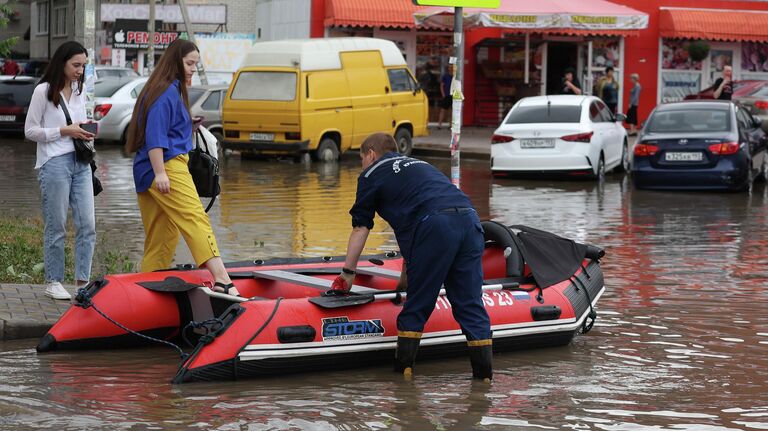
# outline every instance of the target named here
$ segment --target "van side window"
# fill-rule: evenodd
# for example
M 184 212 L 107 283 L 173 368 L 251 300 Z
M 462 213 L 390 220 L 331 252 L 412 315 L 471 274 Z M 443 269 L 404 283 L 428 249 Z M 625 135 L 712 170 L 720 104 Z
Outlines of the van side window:
M 391 69 L 387 70 L 390 83 L 391 90 L 394 92 L 403 92 L 407 91 L 409 92 L 415 90 L 415 84 L 413 80 L 405 67 L 400 69 Z

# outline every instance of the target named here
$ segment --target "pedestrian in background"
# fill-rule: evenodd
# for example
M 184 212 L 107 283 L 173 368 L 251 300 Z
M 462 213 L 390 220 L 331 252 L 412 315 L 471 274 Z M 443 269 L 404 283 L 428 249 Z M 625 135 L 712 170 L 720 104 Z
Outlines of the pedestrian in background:
M 568 67 L 565 71 L 563 79 L 563 87 L 560 94 L 580 95 L 582 94 L 581 85 L 575 77 L 573 68 Z
M 353 228 L 349 238 L 344 268 L 332 285 L 333 290 L 344 293 L 350 290 L 354 280 L 357 264 L 373 225 L 376 212 L 392 226 L 405 263 L 406 283 L 401 274 L 401 285 L 406 284 L 407 298 L 397 320 L 398 337 L 395 361 L 395 370 L 407 376 L 411 375 L 424 327 L 434 309 L 440 290 L 444 286 L 456 320 L 467 340 L 474 378 L 492 379 L 492 343 L 489 317 L 482 301 L 484 234 L 477 214 L 468 197 L 451 183 L 445 175 L 427 162 L 399 155 L 393 137 L 384 133 L 377 133 L 368 137 L 361 145 L 362 172 L 358 179 L 356 200 L 350 211 Z
M 630 91 L 629 107 L 626 121 L 630 126 L 630 136 L 633 136 L 637 134 L 638 117 L 638 108 L 642 86 L 639 82 L 639 74 L 633 72 L 630 76 L 633 85 Z
M 125 149 L 130 153 L 136 152 L 133 167 L 133 171 L 139 206 L 146 235 L 141 270 L 146 272 L 170 268 L 181 233 L 197 265 L 210 271 L 214 278 L 214 290 L 235 295 L 239 294 L 232 283 L 221 258 L 208 216 L 205 212 L 188 169 L 188 154 L 193 148 L 193 124 L 189 109 L 187 86 L 191 81 L 200 57 L 198 47 L 190 41 L 178 39 L 166 49 L 137 99 L 130 125 Z
M 727 65 L 723 67 L 723 76 L 715 81 L 714 85 L 713 98 L 721 100 L 732 100 L 733 89 L 732 78 L 732 67 Z
M 614 69 L 611 65 L 606 68 L 606 73 L 598 82 L 596 94 L 600 97 L 607 106 L 611 112 L 615 115 L 617 111 L 618 99 L 619 85 L 614 76 Z
M 441 96 L 439 104 L 440 110 L 438 117 L 438 129 L 442 128 L 442 124 L 446 117 L 450 120 L 450 112 L 452 105 L 452 97 L 450 93 L 451 85 L 453 78 L 454 69 L 452 64 L 447 65 L 447 71 L 442 75 L 440 88 Z
M 17 75 L 21 72 L 21 68 L 19 66 L 17 62 L 9 58 L 4 61 L 3 67 L 3 75 L 9 75 L 13 76 Z
M 90 164 L 77 161 L 73 139 L 92 140 L 94 135 L 81 128 L 80 124 L 86 122 L 85 97 L 83 91 L 85 66 L 87 61 L 87 51 L 79 42 L 69 41 L 64 43 L 56 50 L 32 96 L 25 121 L 25 137 L 37 143 L 36 166 L 41 192 L 44 227 L 44 269 L 47 286 L 44 294 L 55 299 L 68 300 L 71 296 L 63 286 L 65 270 L 65 243 L 68 208 L 71 208 L 76 231 L 75 242 L 75 282 L 78 287 L 87 284 L 90 274 L 96 239 L 92 175 Z M 68 126 L 62 106 L 65 105 L 72 122 Z

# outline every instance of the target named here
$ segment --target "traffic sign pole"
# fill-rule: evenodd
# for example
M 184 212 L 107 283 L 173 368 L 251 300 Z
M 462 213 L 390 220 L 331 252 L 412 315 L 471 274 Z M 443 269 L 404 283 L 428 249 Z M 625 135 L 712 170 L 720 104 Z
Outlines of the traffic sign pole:
M 462 86 L 464 66 L 464 50 L 463 25 L 463 7 L 456 7 L 454 13 L 454 39 L 455 57 L 451 59 L 454 66 L 454 72 L 453 81 L 451 85 L 452 106 L 451 127 L 451 142 L 450 146 L 451 160 L 451 182 L 458 188 L 460 188 L 461 179 L 460 164 L 460 151 L 461 129 L 463 109 L 463 90 Z

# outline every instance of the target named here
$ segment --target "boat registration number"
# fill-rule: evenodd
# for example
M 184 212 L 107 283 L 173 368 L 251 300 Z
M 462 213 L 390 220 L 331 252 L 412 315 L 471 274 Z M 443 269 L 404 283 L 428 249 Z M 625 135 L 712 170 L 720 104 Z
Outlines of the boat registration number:
M 703 161 L 703 153 L 699 152 L 665 152 L 665 161 Z
M 555 139 L 520 139 L 520 147 L 525 149 L 540 148 L 555 148 Z
M 0 121 L 9 122 L 15 121 L 16 117 L 15 115 L 0 115 Z
M 272 133 L 250 133 L 250 140 L 259 141 L 273 141 L 274 139 L 274 134 Z

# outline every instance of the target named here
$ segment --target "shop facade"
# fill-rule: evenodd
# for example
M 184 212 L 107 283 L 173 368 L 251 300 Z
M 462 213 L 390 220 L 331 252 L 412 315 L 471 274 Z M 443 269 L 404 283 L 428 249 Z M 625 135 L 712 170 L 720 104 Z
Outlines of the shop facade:
M 607 67 L 613 67 L 620 81 L 624 67 L 624 38 L 637 36 L 648 23 L 645 15 L 629 8 L 602 0 L 587 0 L 562 11 L 554 1 L 543 0 L 520 8 L 519 2 L 502 1 L 502 8 L 496 13 L 488 15 L 476 14 L 470 9 L 465 9 L 465 62 L 463 86 L 465 99 L 464 124 L 496 126 L 511 105 L 522 97 L 547 94 L 559 94 L 562 90 L 562 80 L 566 69 L 573 69 L 586 94 L 590 94 Z M 439 101 L 441 77 L 447 72 L 449 58 L 454 55 L 451 8 L 422 8 L 414 6 L 411 0 L 394 0 L 390 2 L 378 2 L 374 0 L 321 0 L 313 2 L 311 36 L 316 37 L 356 36 L 378 37 L 394 41 L 401 49 L 409 66 L 431 100 L 430 121 L 436 121 L 438 109 L 434 102 Z
M 709 87 L 721 76 L 724 65 L 732 66 L 735 80 L 768 80 L 768 17 L 768 6 L 765 2 L 713 0 L 611 0 L 646 13 L 649 17 L 649 26 L 636 38 L 627 38 L 625 46 L 626 55 L 625 68 L 627 73 L 638 73 L 643 87 L 640 103 L 640 121 L 644 120 L 657 104 L 679 101 L 689 94 L 694 94 Z M 704 59 L 699 55 L 692 56 L 692 51 L 700 51 L 702 46 L 706 46 Z M 628 97 L 629 81 L 624 79 L 624 96 Z M 697 50 L 691 50 L 691 44 L 696 45 Z

